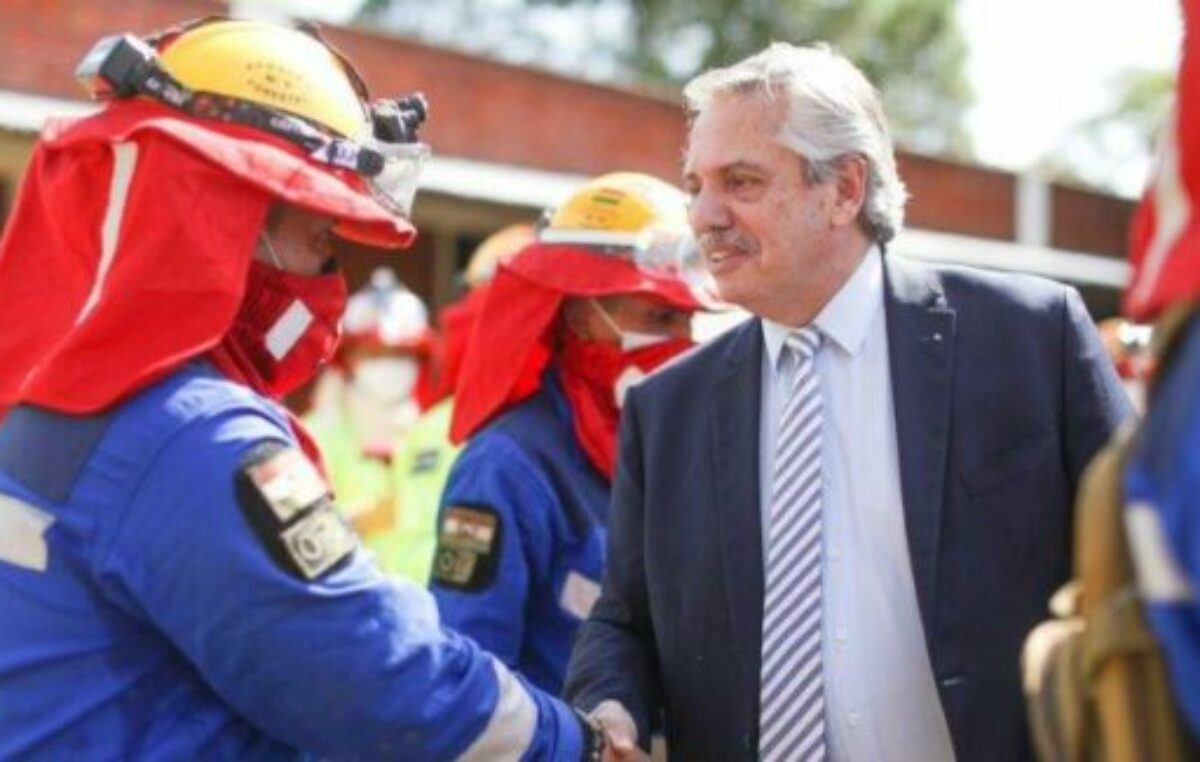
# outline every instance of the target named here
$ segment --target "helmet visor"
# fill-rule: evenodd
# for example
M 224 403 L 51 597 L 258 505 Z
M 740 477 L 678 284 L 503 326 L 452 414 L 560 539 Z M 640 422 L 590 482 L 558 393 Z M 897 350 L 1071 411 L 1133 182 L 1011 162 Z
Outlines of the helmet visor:
M 541 243 L 572 245 L 586 247 L 591 253 L 623 260 L 632 264 L 641 272 L 657 280 L 678 281 L 685 285 L 702 307 L 707 310 L 720 309 L 724 306 L 717 297 L 715 283 L 703 262 L 699 248 L 690 232 L 660 229 L 648 230 L 634 233 L 593 230 L 571 230 L 544 228 L 537 234 Z
M 388 211 L 411 219 L 411 211 L 421 172 L 431 153 L 429 146 L 423 143 L 386 143 L 373 138 L 367 138 L 362 141 L 366 147 L 378 153 L 383 159 L 382 169 L 376 174 L 364 178 L 371 196 Z

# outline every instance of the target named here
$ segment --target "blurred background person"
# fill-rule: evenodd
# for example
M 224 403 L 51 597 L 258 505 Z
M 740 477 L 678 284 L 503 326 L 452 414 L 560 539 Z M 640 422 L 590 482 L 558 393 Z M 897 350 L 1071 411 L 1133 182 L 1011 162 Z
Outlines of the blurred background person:
M 485 297 L 486 289 L 498 264 L 534 240 L 534 227 L 527 224 L 516 224 L 504 228 L 485 239 L 473 252 L 463 276 L 466 291 L 460 298 L 443 309 L 439 315 L 428 384 L 418 390 L 424 412 L 399 443 L 392 464 L 392 480 L 399 509 L 387 545 L 385 566 L 421 584 L 427 583 L 436 544 L 437 513 L 441 496 L 452 466 L 461 448 L 449 438 L 454 401 L 453 391 L 459 377 L 468 341 Z
M 1165 128 L 1156 171 L 1134 221 L 1130 259 L 1135 269 L 1125 296 L 1124 310 L 1132 320 L 1155 320 L 1155 367 L 1144 425 L 1132 445 L 1124 478 L 1125 521 L 1138 584 L 1150 626 L 1163 648 L 1175 703 L 1187 729 L 1193 757 L 1200 753 L 1200 587 L 1200 393 L 1200 248 L 1200 100 L 1200 0 L 1183 0 L 1185 31 L 1175 104 Z
M 350 297 L 342 323 L 342 338 L 334 359 L 318 379 L 313 394 L 313 404 L 304 421 L 319 444 L 340 506 L 385 570 L 399 573 L 403 559 L 394 547 L 406 507 L 399 502 L 392 474 L 393 456 L 421 414 L 416 394 L 422 377 L 427 375 L 433 342 L 427 308 L 418 296 L 398 281 L 392 269 L 378 268 L 372 274 L 369 284 Z
M 1183 0 L 1184 42 L 1174 105 L 1166 119 L 1156 168 L 1134 218 L 1129 247 L 1131 277 L 1124 293 L 1124 317 L 1102 321 L 1099 327 L 1121 376 L 1137 378 L 1145 392 L 1145 412 L 1140 422 L 1122 427 L 1089 465 L 1075 507 L 1074 578 L 1049 601 L 1053 618 L 1031 631 L 1024 648 L 1024 681 L 1039 758 L 1045 762 L 1136 759 L 1200 760 L 1200 459 L 1200 318 L 1196 312 L 1200 293 L 1200 139 L 1200 0 Z
M 1121 381 L 1136 409 L 1140 412 L 1145 411 L 1146 387 L 1152 363 L 1151 345 L 1153 326 L 1137 323 L 1118 315 L 1099 321 L 1097 328 L 1105 347 Z
M 538 240 L 498 267 L 468 346 L 458 384 L 451 434 L 454 441 L 468 441 L 451 472 L 442 500 L 431 586 L 446 624 L 467 632 L 534 683 L 553 693 L 561 690 L 573 635 L 598 595 L 605 558 L 605 524 L 615 458 L 617 424 L 624 392 L 628 386 L 690 346 L 690 318 L 702 305 L 680 264 L 691 241 L 686 222 L 686 199 L 678 189 L 646 174 L 616 173 L 594 179 L 559 206 L 539 232 Z

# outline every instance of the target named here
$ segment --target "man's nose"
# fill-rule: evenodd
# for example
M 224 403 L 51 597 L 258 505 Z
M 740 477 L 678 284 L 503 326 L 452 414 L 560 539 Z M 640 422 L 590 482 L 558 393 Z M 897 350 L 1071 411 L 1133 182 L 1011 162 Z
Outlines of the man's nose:
M 714 230 L 728 228 L 731 224 L 731 215 L 728 207 L 714 190 L 702 189 L 696 192 L 691 201 L 689 208 L 689 221 L 693 230 L 697 235 Z

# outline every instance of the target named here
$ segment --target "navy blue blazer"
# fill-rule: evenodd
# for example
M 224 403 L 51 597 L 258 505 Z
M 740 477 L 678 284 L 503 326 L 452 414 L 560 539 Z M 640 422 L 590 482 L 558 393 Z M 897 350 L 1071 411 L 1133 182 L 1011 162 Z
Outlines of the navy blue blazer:
M 1068 576 L 1072 538 L 1072 501 L 1084 465 L 1132 411 L 1077 291 L 1043 279 L 929 265 L 888 256 L 884 258 L 886 318 L 906 529 L 918 601 L 933 672 L 959 760 L 1018 760 L 1032 758 L 1019 679 L 1019 650 L 1025 634 L 1046 615 L 1047 599 Z M 762 338 L 759 320 L 751 320 L 647 380 L 629 394 L 623 413 L 619 463 L 610 515 L 608 564 L 601 597 L 575 643 L 565 691 L 569 701 L 587 710 L 607 697 L 619 700 L 634 714 L 644 744 L 651 728 L 663 722 L 672 759 L 752 760 L 756 756 L 763 586 L 758 457 Z

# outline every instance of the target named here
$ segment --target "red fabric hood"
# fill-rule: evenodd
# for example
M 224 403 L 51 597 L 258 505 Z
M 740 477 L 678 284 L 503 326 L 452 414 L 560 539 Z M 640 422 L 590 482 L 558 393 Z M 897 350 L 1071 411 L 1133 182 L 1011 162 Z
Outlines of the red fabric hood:
M 456 389 L 454 413 L 450 434 L 453 442 L 462 443 L 500 413 L 532 395 L 540 388 L 541 375 L 553 355 L 554 323 L 563 300 L 568 297 L 597 297 L 621 294 L 653 295 L 681 309 L 701 310 L 701 304 L 683 281 L 642 270 L 621 257 L 601 255 L 582 247 L 534 243 L 497 268 L 466 349 Z
M 443 308 L 438 317 L 438 334 L 433 350 L 432 372 L 423 396 L 418 398 L 424 408 L 428 408 L 453 394 L 460 376 L 466 351 L 476 320 L 482 309 L 489 284 L 485 283 L 470 291 L 457 301 Z
M 1200 38 L 1200 0 L 1183 0 L 1184 36 L 1183 54 L 1176 86 L 1176 102 L 1173 117 L 1164 132 L 1156 170 L 1145 196 L 1136 213 L 1131 232 L 1130 258 L 1134 271 L 1124 299 L 1125 312 L 1136 321 L 1152 320 L 1169 303 L 1200 296 L 1200 215 L 1196 212 L 1200 201 Z
M 407 243 L 415 232 L 406 222 L 394 220 L 349 177 L 309 162 L 287 144 L 243 127 L 193 122 L 150 102 L 126 101 L 84 119 L 51 121 L 39 141 L 0 246 L 0 381 L 0 408 L 26 401 L 70 413 L 89 413 L 105 408 L 217 344 L 229 328 L 243 296 L 249 263 L 269 206 L 278 198 L 364 226 L 384 238 Z

